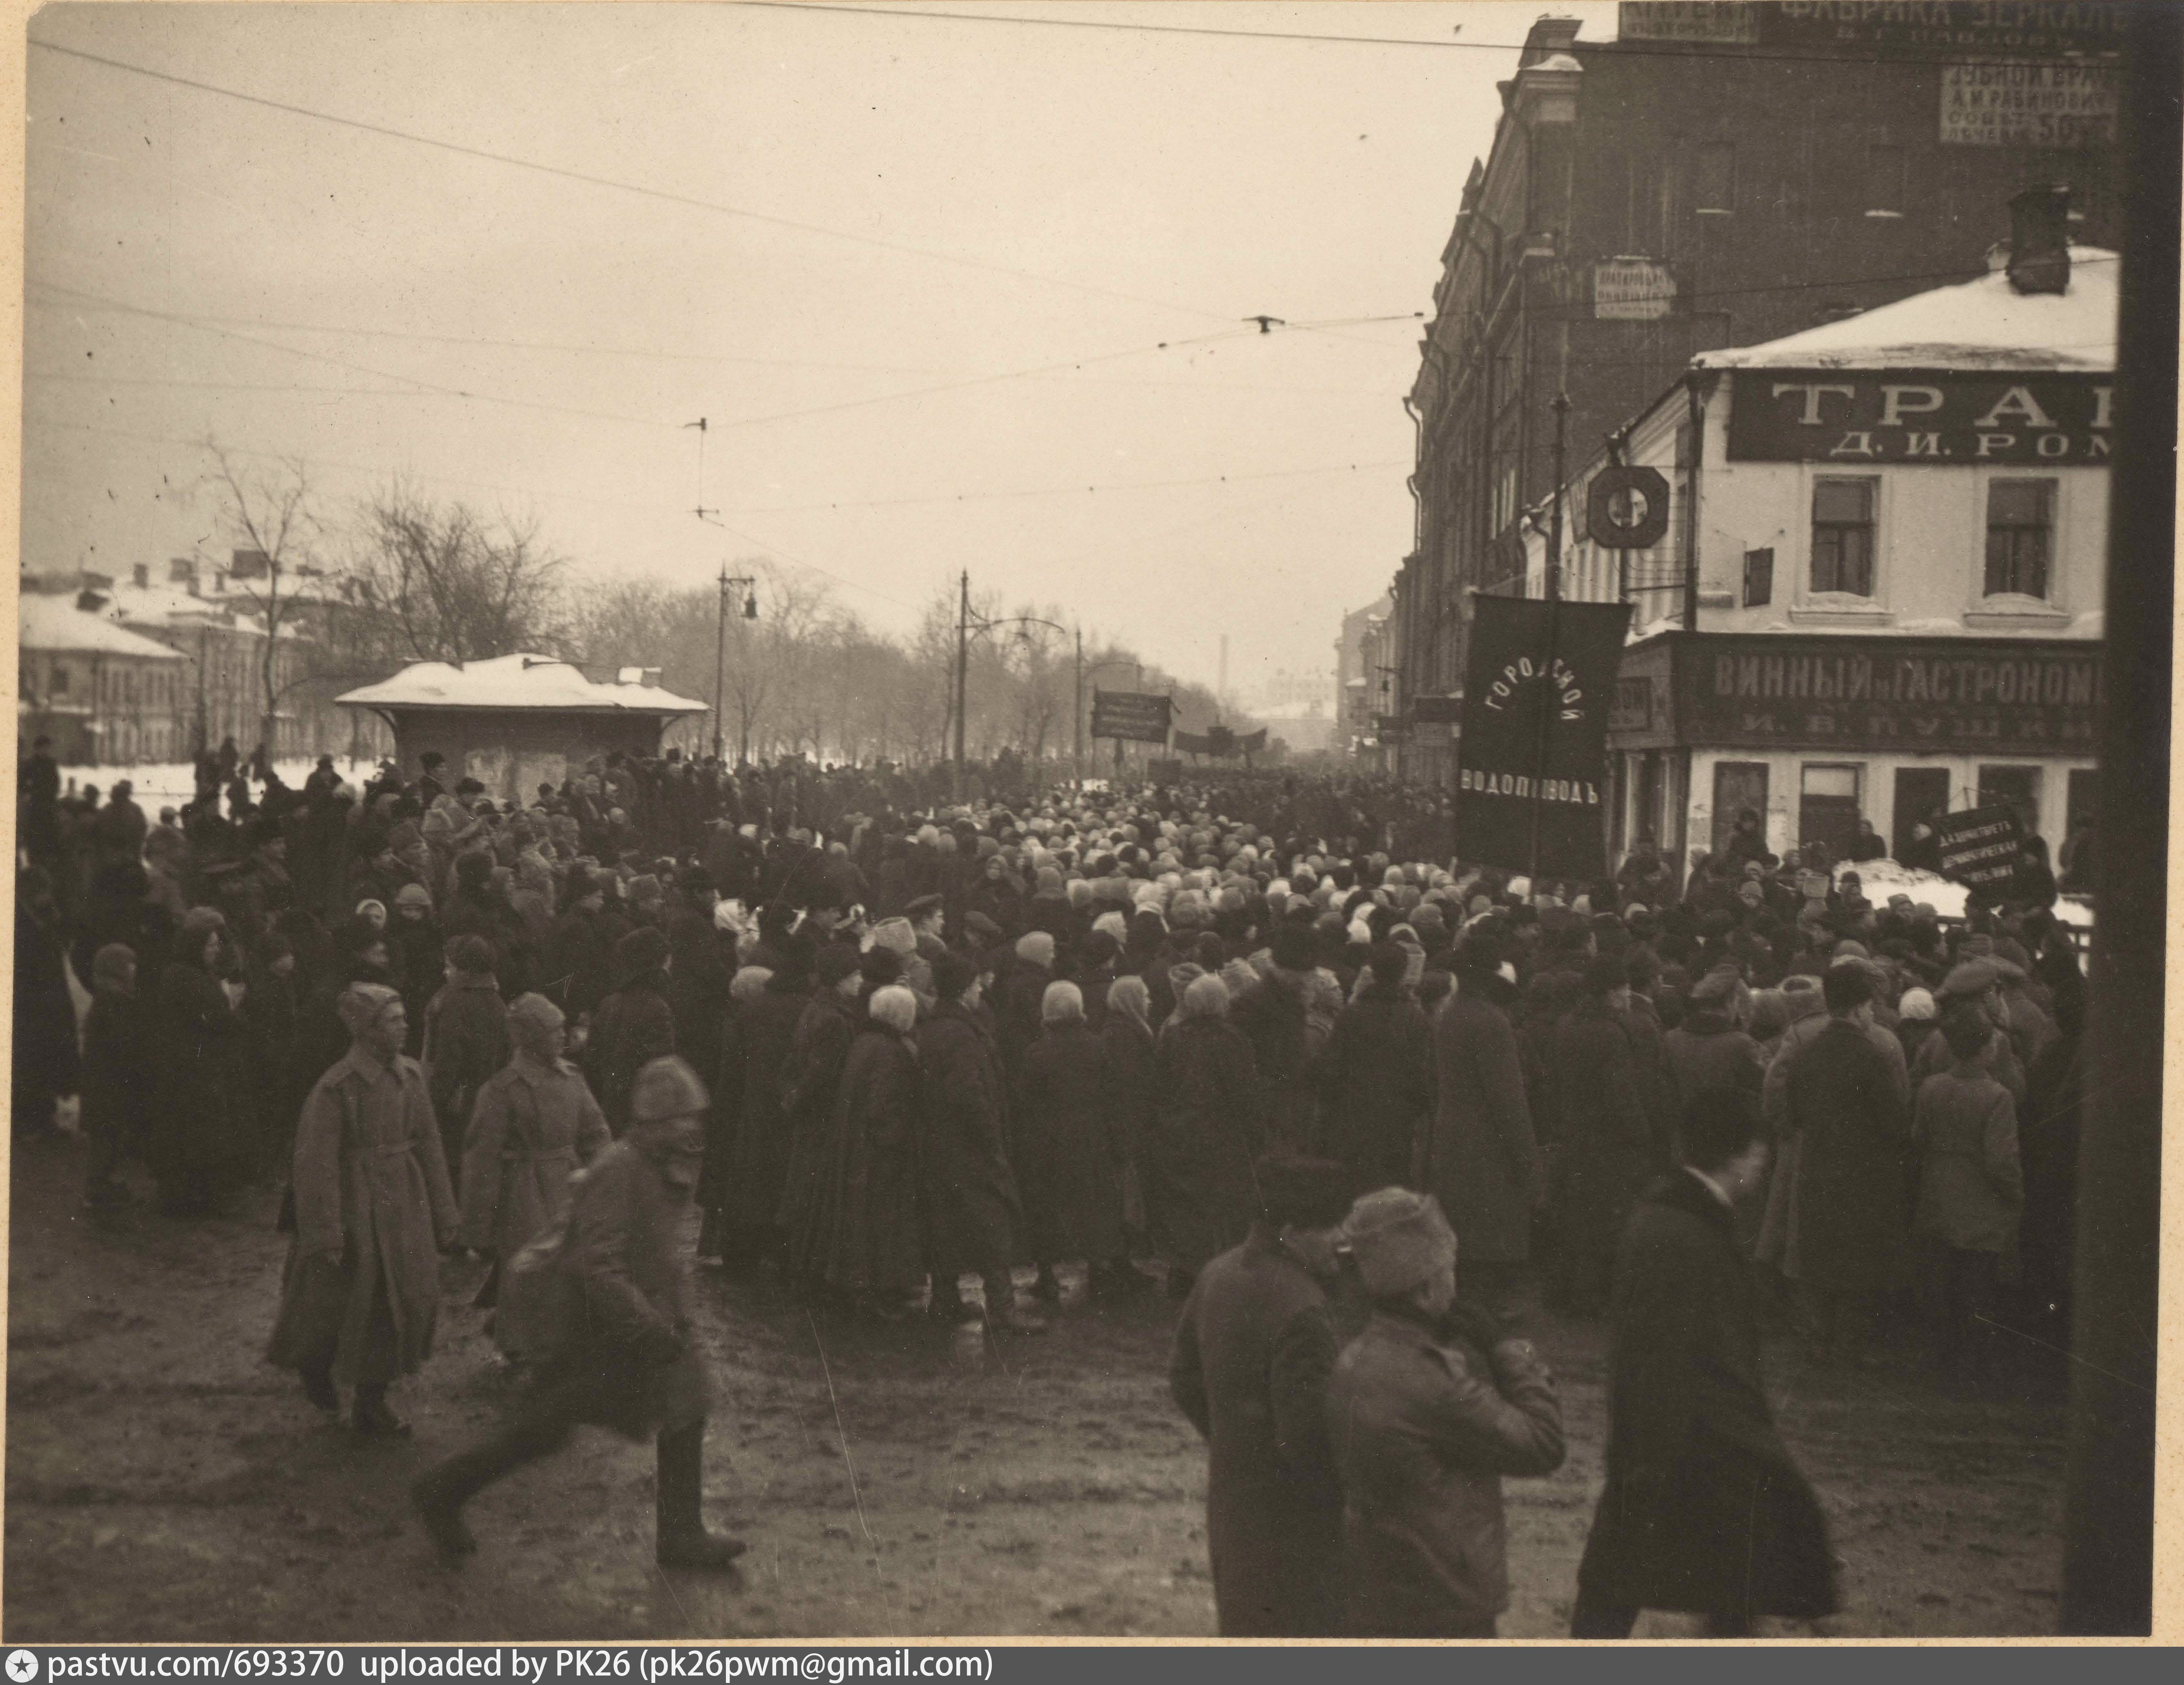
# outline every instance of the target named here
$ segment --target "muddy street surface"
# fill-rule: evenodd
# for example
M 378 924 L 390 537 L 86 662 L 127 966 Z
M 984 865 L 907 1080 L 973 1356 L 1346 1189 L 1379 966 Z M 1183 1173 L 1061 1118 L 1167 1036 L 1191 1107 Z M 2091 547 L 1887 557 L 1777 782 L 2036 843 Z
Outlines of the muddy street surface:
M 4 1625 L 10 1641 L 223 1641 L 908 1635 L 1202 1635 L 1215 1631 L 1203 1529 L 1204 1453 L 1167 1395 L 1165 1362 L 1173 1309 L 1155 1293 L 1125 1311 L 1091 1311 L 1076 1277 L 1050 1336 L 994 1343 L 925 1324 L 872 1329 L 814 1317 L 777 1293 L 698 1274 L 717 1399 L 708 1440 L 708 1513 L 751 1545 L 736 1577 L 664 1576 L 652 1564 L 652 1450 L 597 1431 L 485 1493 L 467 1512 L 484 1548 L 464 1566 L 444 1567 L 415 1524 L 404 1488 L 419 1468 L 491 1426 L 508 1395 L 470 1297 L 477 1277 L 450 1264 L 437 1355 L 393 1397 L 416 1428 L 410 1441 L 361 1443 L 309 1407 L 294 1377 L 263 1363 L 286 1241 L 274 1232 L 276 1194 L 256 1189 L 227 1220 L 181 1223 L 140 1205 L 102 1220 L 80 1215 L 81 1148 L 71 1137 L 15 1150 L 11 1193 Z M 1995 1635 L 2053 1632 L 2059 1582 L 2062 1452 L 2060 1393 L 2004 1404 L 1944 1398 L 1908 1349 L 1848 1378 L 1814 1371 L 1786 1340 L 1769 1349 L 1769 1378 L 1789 1442 L 1821 1492 L 1841 1560 L 1846 1610 L 1819 1629 L 1836 1635 Z M 1605 1331 L 1540 1316 L 1534 1329 L 1561 1382 L 1571 1455 L 1552 1478 L 1507 1482 L 1513 1604 L 1501 1626 L 1509 1638 L 1562 1634 L 1602 1470 Z M 1648 1615 L 1640 1636 L 1694 1631 L 1680 1618 Z

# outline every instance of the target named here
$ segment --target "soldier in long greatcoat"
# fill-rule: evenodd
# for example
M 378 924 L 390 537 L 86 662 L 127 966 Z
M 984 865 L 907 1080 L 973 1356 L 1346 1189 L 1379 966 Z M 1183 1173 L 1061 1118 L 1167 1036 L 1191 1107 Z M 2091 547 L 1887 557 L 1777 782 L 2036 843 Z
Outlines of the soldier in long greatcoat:
M 297 1229 L 284 1276 L 282 1300 L 269 1354 L 272 1362 L 301 1373 L 308 1397 L 322 1410 L 337 1410 L 337 1380 L 355 1387 L 353 1426 L 362 1434 L 405 1434 L 409 1426 L 385 1402 L 387 1384 L 417 1370 L 431 1354 L 439 1303 L 439 1254 L 455 1241 L 458 1222 L 437 1126 L 421 1067 L 401 1053 L 408 1027 L 400 995 L 384 985 L 355 984 L 340 998 L 341 1015 L 353 1038 L 350 1051 L 320 1078 L 304 1103 L 295 1148 L 293 1185 Z

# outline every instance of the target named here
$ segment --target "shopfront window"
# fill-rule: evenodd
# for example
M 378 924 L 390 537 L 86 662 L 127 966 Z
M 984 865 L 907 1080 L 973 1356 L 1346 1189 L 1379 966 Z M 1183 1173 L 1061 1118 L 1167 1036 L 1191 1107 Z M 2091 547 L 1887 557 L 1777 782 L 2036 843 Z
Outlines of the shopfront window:
M 1858 833 L 1862 766 L 1855 764 L 1807 764 L 1801 768 L 1799 846 L 1816 842 L 1825 844 L 1833 860 L 1846 859 L 1850 843 Z
M 1826 479 L 1815 483 L 1813 504 L 1811 589 L 1814 593 L 1836 593 L 1870 598 L 1873 595 L 1875 512 L 1878 481 L 1871 479 Z
M 2044 601 L 2048 595 L 2057 481 L 2051 479 L 1997 479 L 1988 487 L 1984 593 L 1989 597 L 2015 595 Z

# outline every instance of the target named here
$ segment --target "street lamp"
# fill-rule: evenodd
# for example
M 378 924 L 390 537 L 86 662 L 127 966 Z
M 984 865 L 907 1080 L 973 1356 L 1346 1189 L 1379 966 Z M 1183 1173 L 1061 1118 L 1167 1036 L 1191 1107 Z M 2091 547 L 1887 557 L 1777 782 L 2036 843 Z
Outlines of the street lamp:
M 714 758 L 717 764 L 722 758 L 724 716 L 725 631 L 731 587 L 740 588 L 744 593 L 743 616 L 749 620 L 759 618 L 755 592 L 755 577 L 730 576 L 724 562 L 719 577 L 718 622 L 716 634 L 716 718 Z M 742 759 L 748 759 L 748 745 L 744 746 Z

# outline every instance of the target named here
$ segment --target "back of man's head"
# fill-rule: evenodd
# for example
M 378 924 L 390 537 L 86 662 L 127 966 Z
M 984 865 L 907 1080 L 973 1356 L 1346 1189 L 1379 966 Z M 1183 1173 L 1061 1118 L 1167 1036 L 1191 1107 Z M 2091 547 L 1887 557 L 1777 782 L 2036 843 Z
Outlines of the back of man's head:
M 1756 1138 L 1756 1121 L 1747 1100 L 1731 1089 L 1702 1090 L 1684 1109 L 1680 1132 L 1682 1160 L 1691 1168 L 1712 1174 L 1744 1154 Z
M 1847 1017 L 1873 999 L 1874 993 L 1872 980 L 1864 964 L 1854 959 L 1845 959 L 1830 965 L 1822 977 L 1822 990 L 1828 1011 L 1836 1017 Z

